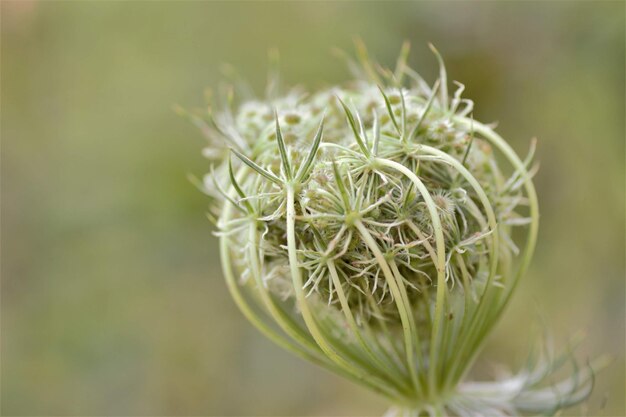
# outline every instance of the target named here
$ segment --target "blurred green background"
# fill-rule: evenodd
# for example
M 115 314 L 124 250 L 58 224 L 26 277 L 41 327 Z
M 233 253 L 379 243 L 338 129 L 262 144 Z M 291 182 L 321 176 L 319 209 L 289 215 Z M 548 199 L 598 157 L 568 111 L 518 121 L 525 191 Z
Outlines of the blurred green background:
M 190 107 L 203 105 L 202 90 L 220 81 L 219 64 L 229 62 L 261 91 L 265 81 L 267 49 L 278 47 L 285 81 L 313 87 L 347 80 L 348 72 L 329 52 L 332 46 L 351 50 L 352 38 L 360 35 L 378 60 L 393 65 L 403 39 L 412 41 L 411 64 L 433 82 L 437 64 L 425 45 L 433 41 L 446 59 L 450 77 L 466 83 L 468 96 L 476 101 L 475 118 L 485 121 L 500 120 L 499 131 L 524 155 L 532 136 L 539 137 L 537 182 L 542 212 L 539 245 L 533 266 L 478 366 L 487 374 L 493 371 L 492 363 L 520 364 L 529 350 L 532 322 L 543 321 L 561 347 L 576 330 L 586 330 L 588 336 L 578 354 L 584 360 L 606 352 L 614 356 L 613 364 L 598 376 L 595 393 L 585 406 L 565 413 L 624 416 L 625 267 L 624 180 L 625 3 L 619 2 L 360 3 L 356 2 L 124 2 L 2 1 L 1 65 L 2 207 L 2 358 L 1 413 L 7 415 L 381 415 L 387 406 L 380 399 L 273 346 L 245 321 L 229 297 L 220 272 L 216 242 L 204 213 L 208 201 L 186 180 L 187 173 L 202 174 L 209 167 L 199 154 L 204 142 L 196 129 L 170 111 L 174 102 Z

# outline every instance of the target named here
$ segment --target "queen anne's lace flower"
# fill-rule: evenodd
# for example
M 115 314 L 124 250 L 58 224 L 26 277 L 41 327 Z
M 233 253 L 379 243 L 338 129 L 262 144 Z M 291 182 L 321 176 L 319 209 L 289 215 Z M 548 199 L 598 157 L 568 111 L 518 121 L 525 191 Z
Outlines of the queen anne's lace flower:
M 555 385 L 542 385 L 548 374 L 564 361 L 542 358 L 517 375 L 497 382 L 461 382 L 529 264 L 537 233 L 538 208 L 530 166 L 534 147 L 524 161 L 488 126 L 471 119 L 472 102 L 461 98 L 462 84 L 449 98 L 445 70 L 439 54 L 440 77 L 432 87 L 406 65 L 405 47 L 394 72 L 371 63 L 360 48 L 361 64 L 350 63 L 358 78 L 347 85 L 305 94 L 297 89 L 279 97 L 273 76 L 268 99 L 246 98 L 236 106 L 231 93 L 226 93 L 222 110 L 189 117 L 204 130 L 210 142 L 204 152 L 214 164 L 202 187 L 215 198 L 213 209 L 221 242 L 221 258 L 228 286 L 240 309 L 263 333 L 290 351 L 332 370 L 389 398 L 396 406 L 389 414 L 424 415 L 493 416 L 551 412 L 580 401 L 590 392 L 592 371 L 583 370 Z M 512 237 L 515 229 L 526 229 L 526 241 L 519 250 Z

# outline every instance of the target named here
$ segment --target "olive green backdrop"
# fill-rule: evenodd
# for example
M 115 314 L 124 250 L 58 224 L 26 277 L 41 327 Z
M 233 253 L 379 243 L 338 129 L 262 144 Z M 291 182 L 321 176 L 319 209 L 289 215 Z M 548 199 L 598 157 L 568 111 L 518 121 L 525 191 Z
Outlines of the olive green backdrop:
M 520 365 L 529 349 L 532 322 L 542 322 L 560 347 L 580 329 L 588 335 L 579 352 L 582 361 L 607 352 L 615 358 L 611 366 L 597 377 L 596 392 L 583 408 L 570 409 L 571 414 L 624 415 L 624 230 L 624 51 L 625 7 L 623 2 L 487 2 L 480 3 L 354 2 L 77 2 L 21 0 L 1 2 L 2 276 L 1 413 L 12 415 L 382 415 L 386 405 L 375 396 L 280 350 L 261 337 L 237 311 L 223 283 L 211 226 L 204 216 L 207 200 L 185 179 L 188 173 L 202 174 L 208 167 L 200 155 L 202 135 L 171 111 L 171 105 L 201 106 L 203 88 L 218 84 L 220 63 L 231 63 L 262 92 L 268 48 L 279 47 L 284 78 L 311 88 L 348 79 L 347 69 L 329 53 L 334 46 L 350 50 L 353 37 L 361 36 L 377 59 L 393 66 L 402 41 L 408 38 L 414 47 L 409 62 L 433 82 L 437 64 L 425 45 L 433 41 L 446 59 L 450 77 L 466 83 L 468 96 L 476 101 L 476 119 L 500 122 L 499 131 L 524 155 L 532 136 L 539 137 L 537 182 L 542 213 L 539 245 L 533 265 L 477 367 L 482 376 L 494 373 L 493 363 Z

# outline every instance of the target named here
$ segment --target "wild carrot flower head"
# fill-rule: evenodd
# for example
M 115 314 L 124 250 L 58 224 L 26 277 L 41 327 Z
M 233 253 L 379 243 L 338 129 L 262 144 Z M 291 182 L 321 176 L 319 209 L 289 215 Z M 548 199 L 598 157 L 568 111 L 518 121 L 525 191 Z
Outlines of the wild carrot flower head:
M 587 370 L 546 389 L 542 384 L 554 362 L 537 361 L 532 368 L 499 383 L 467 383 L 462 380 L 512 295 L 531 258 L 537 234 L 538 206 L 531 178 L 534 143 L 524 161 L 488 126 L 472 119 L 473 102 L 462 97 L 463 85 L 458 83 L 450 95 L 443 60 L 433 48 L 440 65 L 440 76 L 432 86 L 405 64 L 409 46 L 404 45 L 395 70 L 384 69 L 370 60 L 364 48 L 358 45 L 359 63 L 348 60 L 356 78 L 352 82 L 310 93 L 297 88 L 280 95 L 276 77 L 271 75 L 266 98 L 254 98 L 243 83 L 221 95 L 221 110 L 187 115 L 205 132 L 209 143 L 204 153 L 213 164 L 201 187 L 214 198 L 212 207 L 221 243 L 221 259 L 230 292 L 245 316 L 265 334 L 285 348 L 388 397 L 400 413 L 439 415 L 514 415 L 555 410 L 584 399 L 590 390 L 591 373 Z M 519 229 L 526 238 L 519 247 L 513 236 Z

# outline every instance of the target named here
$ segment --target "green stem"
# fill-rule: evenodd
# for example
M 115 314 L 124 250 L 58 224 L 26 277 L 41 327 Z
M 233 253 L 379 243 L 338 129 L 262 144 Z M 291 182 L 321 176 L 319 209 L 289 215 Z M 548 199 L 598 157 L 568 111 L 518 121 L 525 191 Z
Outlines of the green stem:
M 232 263 L 230 257 L 230 239 L 225 236 L 220 239 L 220 254 L 222 266 L 229 291 L 233 299 L 240 310 L 249 321 L 267 337 L 275 343 L 300 357 L 321 365 L 328 368 L 328 364 L 326 360 L 323 356 L 319 356 L 305 349 L 300 345 L 293 343 L 291 339 L 287 339 L 276 332 L 269 326 L 257 315 L 246 301 L 243 295 L 240 291 L 232 267 Z M 232 207 L 226 205 L 223 212 L 222 218 L 226 221 L 230 219 Z
M 491 304 L 489 299 L 493 288 L 493 280 L 496 274 L 498 264 L 499 250 L 499 241 L 498 237 L 496 217 L 488 197 L 482 187 L 469 171 L 458 161 L 449 155 L 435 148 L 425 145 L 421 145 L 419 149 L 428 154 L 434 155 L 457 170 L 476 192 L 486 212 L 489 226 L 492 232 L 491 236 L 490 269 L 488 278 L 485 287 L 478 304 L 478 309 L 472 316 L 471 320 L 464 316 L 464 320 L 467 324 L 461 328 L 466 330 L 461 332 L 458 341 L 459 346 L 461 350 L 473 345 L 471 342 L 477 333 L 482 333 L 482 329 L 485 324 L 483 318 Z M 457 368 L 465 368 L 470 366 L 472 362 L 465 362 L 463 356 L 458 354 L 452 359 L 451 371 L 447 373 L 446 382 L 446 389 L 458 382 L 453 378 L 449 378 L 456 373 Z
M 378 245 L 362 222 L 358 219 L 354 224 L 366 244 L 374 255 L 392 292 L 399 312 L 404 333 L 406 355 L 408 368 L 418 397 L 421 396 L 422 390 L 418 378 L 414 358 L 419 356 L 414 354 L 413 338 L 416 334 L 416 330 L 412 315 L 410 310 L 410 306 L 405 303 L 405 299 L 399 289 L 404 286 L 402 282 L 397 282 L 393 274 Z
M 375 161 L 379 165 L 391 168 L 400 172 L 406 176 L 414 185 L 421 194 L 428 209 L 435 234 L 437 254 L 437 288 L 435 310 L 435 315 L 430 346 L 429 357 L 429 368 L 428 372 L 429 390 L 431 397 L 438 394 L 433 390 L 437 389 L 437 373 L 439 357 L 438 344 L 439 346 L 442 330 L 446 295 L 447 289 L 445 279 L 445 243 L 443 235 L 443 231 L 436 206 L 428 190 L 419 178 L 410 170 L 403 165 L 387 159 L 376 158 Z
M 493 327 L 507 305 L 519 281 L 520 277 L 524 275 L 528 267 L 536 245 L 538 230 L 539 215 L 537 195 L 533 184 L 524 164 L 506 141 L 491 129 L 485 125 L 467 118 L 456 116 L 453 120 L 466 128 L 472 129 L 501 151 L 509 161 L 515 170 L 519 171 L 524 179 L 524 186 L 529 203 L 531 222 L 521 263 L 511 283 L 508 287 L 503 299 L 496 308 L 495 312 L 490 316 L 490 320 L 486 325 L 487 330 Z M 481 337 L 476 339 L 471 350 L 473 352 L 467 360 L 470 364 L 473 362 L 481 346 L 484 342 L 486 332 L 482 332 Z M 457 380 L 461 380 L 467 369 L 457 376 Z
M 400 399 L 403 396 L 394 389 L 389 387 L 386 383 L 354 366 L 343 358 L 328 341 L 323 332 L 318 325 L 308 303 L 304 292 L 302 278 L 300 269 L 298 265 L 297 252 L 297 246 L 295 232 L 295 192 L 292 185 L 287 185 L 287 211 L 286 215 L 287 231 L 287 241 L 289 264 L 296 297 L 302 316 L 309 331 L 312 337 L 329 359 L 342 369 L 349 373 L 363 384 L 367 385 L 377 392 L 382 393 L 390 398 Z
M 364 338 L 351 310 L 346 296 L 344 292 L 333 259 L 328 259 L 327 266 L 334 285 L 345 317 L 348 325 L 357 339 L 358 343 L 372 361 L 390 377 L 398 375 L 398 370 L 394 362 L 390 360 L 385 362 L 378 352 L 374 352 Z M 395 384 L 402 388 L 406 393 L 407 387 L 403 380 L 400 373 L 400 378 L 394 378 Z M 390 368 L 396 368 L 394 373 Z

